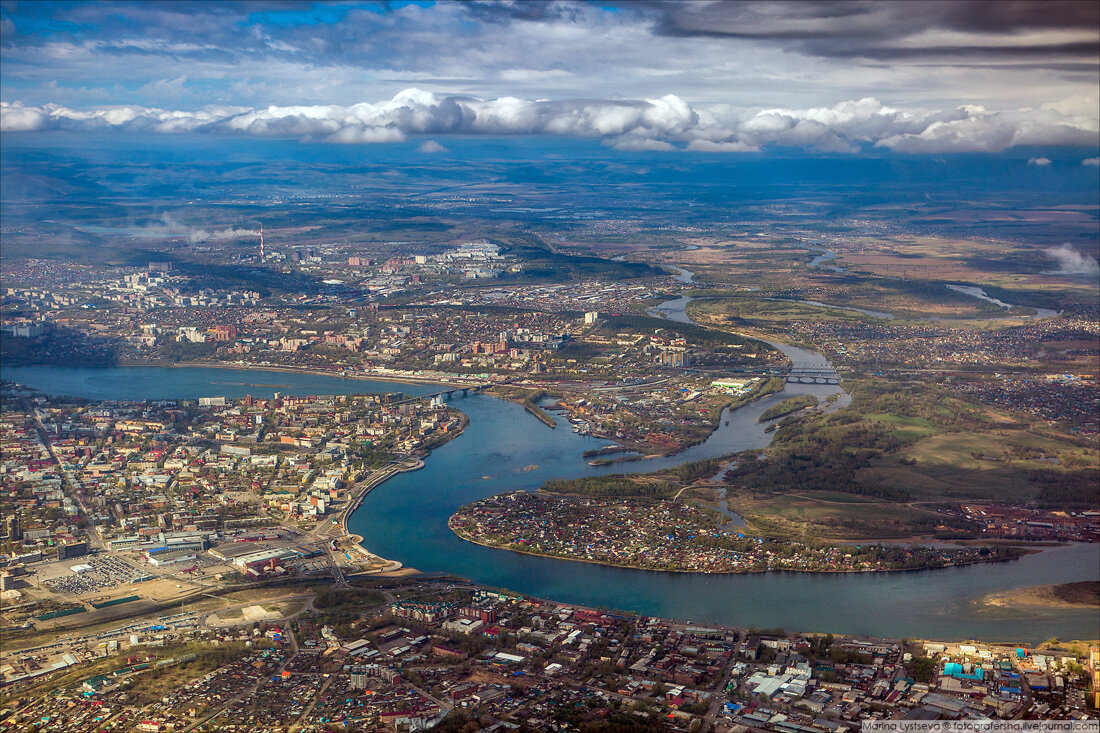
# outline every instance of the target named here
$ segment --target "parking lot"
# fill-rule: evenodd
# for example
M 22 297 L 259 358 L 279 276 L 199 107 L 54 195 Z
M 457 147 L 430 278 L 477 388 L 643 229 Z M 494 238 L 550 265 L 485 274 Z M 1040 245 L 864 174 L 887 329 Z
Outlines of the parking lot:
M 70 573 L 43 581 L 45 585 L 55 592 L 77 595 L 108 590 L 122 584 L 130 584 L 147 573 L 121 559 L 108 556 L 94 556 L 80 558 L 69 563 Z M 70 571 L 73 566 L 90 566 L 89 570 L 78 573 Z

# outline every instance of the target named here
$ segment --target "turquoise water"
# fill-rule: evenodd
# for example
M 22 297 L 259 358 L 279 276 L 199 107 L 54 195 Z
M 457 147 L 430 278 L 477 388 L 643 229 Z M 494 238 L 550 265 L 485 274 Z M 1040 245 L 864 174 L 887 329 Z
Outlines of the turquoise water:
M 673 458 L 592 468 L 580 454 L 606 443 L 570 432 L 567 425 L 552 430 L 514 404 L 480 395 L 454 399 L 451 404 L 469 414 L 470 424 L 462 435 L 433 452 L 421 470 L 396 476 L 372 492 L 351 519 L 350 530 L 363 535 L 366 548 L 420 570 L 456 573 L 477 582 L 568 602 L 709 623 L 896 637 L 999 640 L 1032 643 L 1048 638 L 1096 638 L 1100 614 L 1090 610 L 1048 610 L 1039 615 L 1003 611 L 994 616 L 977 610 L 972 601 L 986 593 L 1031 585 L 1096 579 L 1100 560 L 1100 545 L 1072 545 L 1053 549 L 1015 561 L 943 570 L 888 574 L 821 574 L 779 573 L 733 576 L 678 574 L 618 569 L 492 550 L 461 541 L 448 530 L 445 520 L 463 503 L 508 490 L 536 488 L 546 480 L 627 470 L 652 470 L 687 460 L 765 445 L 769 437 L 755 421 L 760 411 L 789 395 L 785 391 L 738 411 L 707 442 Z M 291 373 L 193 368 L 91 368 L 29 367 L 4 370 L 3 377 L 46 391 L 102 399 L 142 399 L 256 395 L 391 391 L 422 394 L 434 391 L 434 387 L 360 381 Z M 796 389 L 828 390 L 823 386 Z

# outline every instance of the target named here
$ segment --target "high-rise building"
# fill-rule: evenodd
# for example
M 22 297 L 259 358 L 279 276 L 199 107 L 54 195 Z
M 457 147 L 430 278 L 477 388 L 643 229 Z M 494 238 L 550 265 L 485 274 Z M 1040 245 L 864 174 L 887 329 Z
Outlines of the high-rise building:
M 18 513 L 14 512 L 5 517 L 5 533 L 9 540 L 21 540 L 23 536 L 22 530 L 20 525 Z
M 1089 652 L 1089 661 L 1088 668 L 1091 679 L 1091 690 L 1093 698 L 1092 705 L 1093 708 L 1100 708 L 1100 647 L 1090 647 Z

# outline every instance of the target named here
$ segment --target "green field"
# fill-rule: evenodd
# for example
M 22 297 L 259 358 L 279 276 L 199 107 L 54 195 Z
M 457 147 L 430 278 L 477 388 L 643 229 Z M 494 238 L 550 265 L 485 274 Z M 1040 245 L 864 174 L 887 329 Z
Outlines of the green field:
M 914 498 L 934 500 L 967 498 L 1006 501 L 1029 501 L 1038 498 L 1031 472 L 1054 470 L 1070 475 L 1081 469 L 1098 468 L 1095 451 L 1023 430 L 990 430 L 986 432 L 953 432 L 933 434 L 909 444 L 897 451 L 880 456 L 858 472 L 858 480 L 874 485 L 886 483 L 903 484 Z
M 823 490 L 895 502 L 948 502 L 966 499 L 1033 501 L 1054 508 L 1095 507 L 1098 503 L 1095 488 L 1100 460 L 1086 441 L 1049 430 L 1045 424 L 1024 422 L 1018 416 L 966 402 L 934 386 L 911 382 L 903 387 L 884 380 L 851 380 L 852 405 L 831 415 L 809 415 L 797 423 L 781 425 L 766 452 L 767 461 L 743 461 L 733 476 L 733 487 L 761 498 L 786 494 L 815 495 Z
M 817 322 L 875 322 L 879 320 L 853 311 L 809 305 L 785 301 L 775 301 L 743 296 L 693 300 L 688 307 L 689 314 L 698 321 L 708 325 L 738 327 L 746 326 L 768 330 L 784 331 L 787 323 L 806 320 Z
M 909 506 L 892 502 L 868 500 L 832 492 L 815 492 L 800 494 L 783 494 L 770 497 L 755 497 L 745 491 L 731 495 L 728 501 L 730 509 L 741 515 L 752 530 L 771 536 L 802 540 L 869 539 L 875 538 L 898 539 L 920 534 L 930 534 L 950 520 L 929 508 Z

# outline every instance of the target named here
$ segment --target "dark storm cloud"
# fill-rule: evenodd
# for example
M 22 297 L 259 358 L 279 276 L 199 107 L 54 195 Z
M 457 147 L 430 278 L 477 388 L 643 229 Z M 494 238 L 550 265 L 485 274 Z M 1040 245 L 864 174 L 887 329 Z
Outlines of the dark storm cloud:
M 655 28 L 659 34 L 684 37 L 710 37 L 777 42 L 787 47 L 823 57 L 882 59 L 951 57 L 980 59 L 1006 55 L 1034 57 L 1070 57 L 1095 59 L 1100 51 L 1100 3 L 1078 0 L 1022 1 L 1000 0 L 931 0 L 924 2 L 888 0 L 824 2 L 816 1 L 747 3 L 737 2 L 650 2 L 646 4 L 656 19 Z M 1088 38 L 1079 42 L 1064 42 L 1044 31 L 1071 33 L 1076 31 Z M 947 34 L 958 34 L 971 38 L 973 43 L 961 44 L 936 39 Z M 1001 37 L 1008 43 L 995 43 Z

